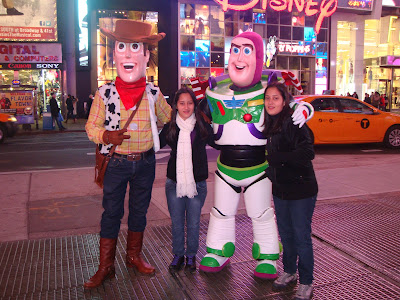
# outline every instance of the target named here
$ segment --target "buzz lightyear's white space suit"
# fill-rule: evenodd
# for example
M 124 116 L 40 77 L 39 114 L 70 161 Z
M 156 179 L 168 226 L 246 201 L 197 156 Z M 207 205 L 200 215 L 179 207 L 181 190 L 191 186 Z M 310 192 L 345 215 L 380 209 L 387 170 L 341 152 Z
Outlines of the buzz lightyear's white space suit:
M 235 217 L 238 207 L 241 192 L 243 192 L 247 214 L 252 220 L 254 240 L 252 251 L 253 258 L 258 260 L 254 274 L 258 277 L 271 279 L 277 277 L 276 262 L 279 257 L 279 243 L 274 211 L 271 207 L 272 191 L 272 184 L 266 175 L 265 171 L 268 166 L 265 156 L 265 147 L 267 139 L 262 135 L 264 119 L 264 93 L 269 77 L 274 76 L 277 81 L 284 81 L 281 71 L 269 70 L 263 72 L 261 81 L 252 87 L 243 91 L 235 91 L 231 89 L 232 82 L 227 75 L 220 78 L 218 83 L 214 83 L 214 87 L 206 89 L 206 97 L 211 112 L 215 141 L 221 148 L 217 163 L 217 170 L 215 176 L 215 183 L 214 206 L 211 210 L 207 239 L 207 254 L 200 263 L 200 270 L 208 272 L 218 272 L 228 263 L 235 250 Z M 299 112 L 304 109 L 309 112 L 302 118 L 312 117 L 312 106 L 302 103 L 302 108 Z M 292 106 L 298 106 L 294 102 Z

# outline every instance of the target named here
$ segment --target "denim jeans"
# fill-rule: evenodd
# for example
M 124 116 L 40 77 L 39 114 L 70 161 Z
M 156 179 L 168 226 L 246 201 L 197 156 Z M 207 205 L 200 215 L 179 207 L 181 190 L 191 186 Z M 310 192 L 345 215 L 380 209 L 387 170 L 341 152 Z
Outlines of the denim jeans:
M 298 259 L 299 282 L 306 285 L 311 284 L 313 280 L 314 259 L 311 235 L 311 227 L 312 217 L 316 203 L 317 195 L 312 197 L 298 200 L 283 200 L 273 195 L 278 228 L 279 233 L 283 247 L 283 259 L 284 271 L 291 274 L 296 273 L 297 267 L 297 257 Z
M 107 167 L 104 179 L 103 196 L 103 205 L 104 211 L 102 215 L 100 236 L 104 238 L 117 238 L 120 228 L 121 220 L 124 214 L 124 200 L 128 183 L 130 187 L 129 194 L 129 205 L 128 230 L 136 232 L 143 232 L 146 226 L 147 221 L 146 216 L 150 202 L 152 190 L 152 186 L 155 178 L 155 152 L 138 161 L 129 161 L 123 158 L 118 158 L 112 157 Z
M 199 233 L 201 210 L 204 204 L 207 193 L 207 186 L 206 181 L 197 182 L 196 187 L 198 194 L 193 198 L 184 197 L 178 198 L 176 195 L 176 182 L 168 178 L 167 179 L 165 189 L 167 198 L 168 208 L 171 217 L 172 225 L 172 239 L 173 255 L 183 256 L 185 253 L 187 257 L 196 255 L 199 247 Z M 185 238 L 185 219 L 186 221 L 187 236 L 186 243 L 186 254 L 185 251 L 185 246 L 184 242 Z

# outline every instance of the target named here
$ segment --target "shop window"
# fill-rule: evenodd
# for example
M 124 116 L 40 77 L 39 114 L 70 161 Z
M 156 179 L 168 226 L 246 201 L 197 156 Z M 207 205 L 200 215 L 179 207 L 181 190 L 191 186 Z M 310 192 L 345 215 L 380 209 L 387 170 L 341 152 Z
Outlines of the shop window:
M 316 39 L 316 35 L 313 27 L 305 27 L 304 30 L 304 40 L 307 41 L 315 41 Z
M 294 12 L 292 14 L 292 26 L 300 26 L 304 27 L 305 23 L 305 17 L 304 13 Z
M 196 4 L 195 7 L 195 18 L 197 19 L 201 19 L 204 21 L 208 21 L 209 17 L 209 7 L 208 5 Z
M 328 54 L 328 47 L 327 43 L 317 43 L 316 50 L 316 54 L 318 57 L 327 58 Z
M 225 48 L 224 52 L 226 53 L 230 53 L 231 45 L 231 43 L 233 39 L 233 37 L 227 37 L 229 38 L 225 38 Z
M 210 77 L 210 69 L 208 68 L 196 68 L 196 77 L 199 77 L 201 81 L 206 80 Z
M 211 53 L 211 67 L 224 67 L 224 53 L 220 52 L 215 52 L 217 53 Z
M 225 22 L 225 35 L 228 36 L 234 36 L 238 35 L 238 23 L 227 22 L 226 24 Z
M 300 57 L 296 56 L 291 56 L 293 57 L 289 57 L 289 69 L 292 70 L 298 70 L 302 69 L 300 67 Z
M 216 77 L 224 74 L 224 68 L 211 68 L 211 76 Z
M 327 29 L 321 29 L 317 36 L 317 41 L 320 42 L 327 42 Z
M 194 28 L 195 24 L 195 20 L 183 19 L 180 24 L 180 31 L 181 33 L 193 35 L 195 32 Z
M 265 25 L 259 24 L 254 24 L 254 32 L 258 33 L 260 36 L 264 37 L 264 31 Z
M 196 73 L 196 69 L 194 67 L 192 68 L 182 67 L 181 70 L 181 78 L 183 82 L 185 79 L 195 77 Z
M 304 38 L 304 28 L 302 27 L 293 27 L 293 40 L 301 40 L 301 42 Z
M 310 60 L 313 58 L 303 57 L 301 59 L 301 69 L 304 70 L 310 70 Z
M 211 18 L 212 18 L 220 22 L 223 22 L 224 20 L 224 13 L 222 9 L 221 10 L 219 6 L 210 6 L 210 15 L 209 19 L 211 22 Z
M 268 7 L 267 10 L 267 24 L 279 24 L 279 13 L 275 11 Z
M 224 22 L 217 21 L 215 18 L 214 20 L 211 14 L 210 17 L 209 24 L 210 30 L 210 34 L 213 35 L 224 35 Z
M 289 26 L 280 26 L 280 36 L 279 34 L 280 39 L 290 40 L 292 39 L 291 32 L 291 27 Z
M 193 51 L 188 52 L 186 51 L 181 51 L 180 54 L 181 63 L 181 67 L 195 67 L 195 52 Z
M 266 13 L 262 11 L 261 12 L 257 10 L 254 10 L 253 15 L 253 22 L 257 24 L 266 24 Z
M 280 15 L 280 24 L 283 25 L 291 25 L 292 21 L 292 14 L 289 12 L 285 12 L 281 11 L 279 15 Z
M 253 27 L 252 23 L 239 23 L 239 33 L 247 31 L 254 31 L 253 28 Z M 256 26 L 256 24 L 253 25 Z M 263 24 L 262 26 L 264 26 Z
M 236 21 L 237 23 L 238 19 L 238 11 L 232 10 L 227 10 L 229 11 L 225 12 L 225 21 L 231 22 L 234 21 Z
M 188 36 L 182 35 L 181 38 L 181 50 L 185 50 L 194 51 L 195 49 L 195 40 L 194 36 Z
M 193 4 L 180 4 L 180 18 L 183 19 L 194 19 L 195 17 L 195 8 Z
M 279 34 L 279 26 L 275 25 L 267 25 L 267 31 L 266 35 L 268 35 L 265 37 L 273 36 L 277 36 L 278 38 Z
M 244 22 L 252 22 L 252 11 L 250 10 L 246 10 L 248 11 L 240 11 L 239 14 L 239 21 Z
M 211 37 L 210 39 L 210 43 L 211 51 L 218 51 L 223 52 L 224 50 L 224 38 L 222 37 Z
M 277 56 L 276 62 L 278 70 L 279 69 L 280 69 L 284 70 L 289 69 L 288 64 L 288 57 L 284 56 Z
M 308 27 L 314 27 L 317 20 L 315 17 L 316 16 L 305 16 L 305 26 Z M 323 19 L 328 19 L 326 18 L 325 18 Z

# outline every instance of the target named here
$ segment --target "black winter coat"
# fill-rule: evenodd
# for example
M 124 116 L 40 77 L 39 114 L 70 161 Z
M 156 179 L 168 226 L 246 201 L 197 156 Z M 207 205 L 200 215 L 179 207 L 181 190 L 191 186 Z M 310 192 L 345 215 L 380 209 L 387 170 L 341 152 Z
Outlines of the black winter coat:
M 269 178 L 272 182 L 273 186 L 273 195 L 284 200 L 296 200 L 311 197 L 318 193 L 318 186 L 311 160 L 315 157 L 313 146 L 307 125 L 304 125 L 300 128 L 292 123 L 292 119 L 289 117 L 283 122 L 281 132 L 268 137 L 267 146 L 267 159 L 269 166 L 266 171 Z
M 214 135 L 212 129 L 210 125 L 205 123 L 206 129 L 207 127 L 208 134 L 206 139 L 202 139 L 197 123 L 194 128 L 195 129 L 191 132 L 192 150 L 192 154 L 193 170 L 195 182 L 200 182 L 206 180 L 208 177 L 208 166 L 206 148 L 207 144 L 214 148 L 218 148 L 214 141 Z M 167 142 L 166 138 L 166 134 L 169 127 L 171 123 L 167 123 L 164 127 L 160 133 L 160 144 L 161 148 L 167 144 L 171 147 L 170 157 L 168 162 L 167 173 L 167 177 L 172 180 L 176 181 L 176 168 L 177 150 L 177 146 L 178 138 L 172 143 Z M 177 131 L 177 137 L 179 136 L 180 128 L 175 124 Z

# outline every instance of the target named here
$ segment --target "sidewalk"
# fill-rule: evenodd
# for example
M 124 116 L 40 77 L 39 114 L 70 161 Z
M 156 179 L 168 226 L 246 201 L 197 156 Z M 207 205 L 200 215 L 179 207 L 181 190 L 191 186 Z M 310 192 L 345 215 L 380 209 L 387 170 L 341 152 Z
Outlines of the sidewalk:
M 278 292 L 273 291 L 271 282 L 258 279 L 252 276 L 256 262 L 251 258 L 252 230 L 251 222 L 244 213 L 244 203 L 240 202 L 237 223 L 236 251 L 229 266 L 217 275 L 198 272 L 189 275 L 182 271 L 176 275 L 169 275 L 168 268 L 171 258 L 171 244 L 170 221 L 164 193 L 165 173 L 166 164 L 158 164 L 151 203 L 148 214 L 148 226 L 146 231 L 143 254 L 145 258 L 157 268 L 157 274 L 151 277 L 143 276 L 125 266 L 126 226 L 122 226 L 117 252 L 116 267 L 117 277 L 92 291 L 85 291 L 81 285 L 95 272 L 98 265 L 98 225 L 101 212 L 101 191 L 93 182 L 93 169 L 42 171 L 0 176 L 0 180 L 7 188 L 6 192 L 2 191 L 4 208 L 0 215 L 0 238 L 12 237 L 11 241 L 0 243 L 0 299 L 184 299 L 291 299 L 294 293 L 291 289 Z M 317 157 L 315 162 L 320 191 L 313 221 L 313 239 L 315 251 L 315 286 L 314 299 L 400 299 L 400 235 L 398 231 L 400 222 L 400 187 L 397 180 L 400 161 L 399 155 L 392 155 L 388 164 L 377 166 L 375 161 L 364 161 L 357 165 L 339 168 Z M 208 194 L 201 221 L 199 260 L 205 255 L 205 244 L 209 212 L 213 202 L 213 175 L 208 180 Z M 215 163 L 210 163 L 210 174 L 215 170 Z M 278 262 L 279 272 L 282 272 L 282 264 Z M 68 180 L 69 187 L 60 183 Z M 127 224 L 125 215 L 122 223 Z
M 19 129 L 16 135 L 44 134 L 58 133 L 60 132 L 56 124 L 55 129 L 51 130 L 43 130 L 43 119 L 39 119 L 41 120 L 38 120 L 38 124 L 30 124 L 30 130 L 24 130 L 23 125 L 19 124 Z M 85 126 L 87 119 L 79 118 L 77 118 L 75 124 L 73 120 L 68 120 L 67 124 L 65 121 L 62 122 L 63 126 L 67 128 L 68 129 L 64 132 L 74 132 L 85 131 Z

